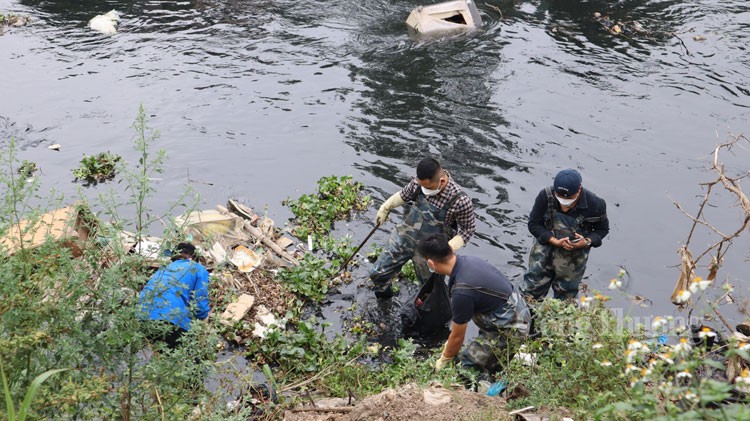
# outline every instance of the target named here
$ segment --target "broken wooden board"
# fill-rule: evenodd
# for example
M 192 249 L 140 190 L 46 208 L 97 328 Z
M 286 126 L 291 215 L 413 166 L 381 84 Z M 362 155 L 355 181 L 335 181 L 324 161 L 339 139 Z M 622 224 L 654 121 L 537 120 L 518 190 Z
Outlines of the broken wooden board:
M 230 326 L 244 318 L 247 313 L 253 306 L 255 299 L 254 297 L 248 294 L 243 294 L 234 302 L 229 304 L 221 316 L 220 322 L 226 325 Z

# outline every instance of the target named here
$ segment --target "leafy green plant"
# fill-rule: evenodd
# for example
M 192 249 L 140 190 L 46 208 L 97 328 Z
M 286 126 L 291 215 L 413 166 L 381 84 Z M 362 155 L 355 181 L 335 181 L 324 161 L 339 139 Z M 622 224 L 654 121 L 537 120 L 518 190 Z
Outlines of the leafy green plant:
M 202 379 L 211 365 L 201 361 L 195 363 L 196 351 L 206 352 L 212 357 L 217 339 L 209 330 L 201 329 L 203 323 L 196 323 L 188 334 L 183 336 L 184 346 L 170 352 L 157 343 L 149 344 L 144 334 L 137 304 L 137 292 L 150 274 L 147 262 L 138 255 L 128 254 L 122 245 L 120 234 L 123 227 L 134 225 L 144 231 L 159 215 L 147 215 L 147 199 L 153 191 L 147 179 L 159 165 L 146 142 L 140 142 L 141 160 L 149 166 L 136 172 L 139 177 L 129 177 L 131 170 L 121 167 L 128 195 L 112 192 L 107 196 L 101 193 L 99 203 L 107 209 L 116 225 L 102 224 L 89 241 L 81 244 L 82 256 L 74 258 L 63 244 L 50 241 L 32 248 L 26 246 L 12 255 L 0 250 L 0 356 L 3 362 L 3 374 L 14 381 L 5 389 L 7 402 L 23 402 L 23 391 L 36 390 L 33 418 L 108 419 L 153 419 L 165 414 L 184 420 L 193 409 L 196 400 L 205 395 Z M 13 140 L 1 155 L 0 182 L 6 191 L 0 209 L 0 234 L 5 233 L 7 227 L 45 212 L 30 205 L 38 202 L 38 182 L 29 183 L 19 175 Z M 38 388 L 32 375 L 56 367 L 76 367 L 64 376 L 46 376 L 44 388 Z M 136 216 L 129 220 L 116 216 L 125 204 L 137 203 Z M 148 345 L 159 351 L 144 360 L 142 351 Z M 48 200 L 52 206 L 61 200 L 51 195 Z
M 519 358 L 512 359 L 503 373 L 509 390 L 520 384 L 529 392 L 528 396 L 512 401 L 511 407 L 539 406 L 568 408 L 585 418 L 592 409 L 630 396 L 630 390 L 619 374 L 625 367 L 622 351 L 634 334 L 620 326 L 610 310 L 602 304 L 607 298 L 597 294 L 595 297 L 583 297 L 581 307 L 574 302 L 546 299 L 536 304 L 535 309 L 537 329 L 541 330 L 541 338 L 526 342 L 522 352 L 536 357 L 531 365 Z
M 652 329 L 661 334 L 661 338 L 678 337 L 677 343 L 669 344 L 666 340 L 649 343 L 632 340 L 624 351 L 626 364 L 622 372 L 633 395 L 599 408 L 594 414 L 598 417 L 626 419 L 750 419 L 750 371 L 746 368 L 750 360 L 750 345 L 734 338 L 723 346 L 712 346 L 713 341 L 719 341 L 717 331 L 705 326 L 696 332 L 699 343 L 695 343 L 696 335 L 691 339 L 685 326 L 668 327 L 674 320 L 670 317 L 655 317 L 652 323 Z
M 366 254 L 366 256 L 367 260 L 371 263 L 375 263 L 379 257 L 382 253 L 384 249 L 380 244 L 373 244 L 372 247 L 371 251 Z
M 400 272 L 404 279 L 408 280 L 417 285 L 421 284 L 420 283 L 418 278 L 416 272 L 413 261 L 409 260 L 406 264 L 403 265 Z
M 32 177 L 34 172 L 38 171 L 38 167 L 36 163 L 28 160 L 24 160 L 19 167 L 17 171 L 21 177 L 28 178 Z
M 309 234 L 318 237 L 325 236 L 331 231 L 334 221 L 348 217 L 354 211 L 365 210 L 370 202 L 370 197 L 362 194 L 362 184 L 353 181 L 351 176 L 327 176 L 317 181 L 317 192 L 313 194 L 305 194 L 296 200 L 288 199 L 284 202 L 290 209 L 295 216 L 293 234 L 299 238 L 305 239 Z
M 53 375 L 66 371 L 69 369 L 55 369 L 49 370 L 35 377 L 26 393 L 22 402 L 18 407 L 18 412 L 16 415 L 16 409 L 10 389 L 8 381 L 6 377 L 2 362 L 0 359 L 0 374 L 2 375 L 3 389 L 5 398 L 7 421 L 23 421 L 28 417 L 32 402 L 43 382 Z
M 311 254 L 307 254 L 299 261 L 299 265 L 281 269 L 277 275 L 282 279 L 289 290 L 301 296 L 316 302 L 320 301 L 324 298 L 328 291 L 330 286 L 330 282 L 336 274 L 337 269 L 330 267 L 325 259 L 319 258 Z
M 103 152 L 96 155 L 84 156 L 81 160 L 78 168 L 73 170 L 73 174 L 76 180 L 83 180 L 89 183 L 99 183 L 114 178 L 116 171 L 117 164 L 123 159 L 120 155 L 113 154 L 109 152 Z

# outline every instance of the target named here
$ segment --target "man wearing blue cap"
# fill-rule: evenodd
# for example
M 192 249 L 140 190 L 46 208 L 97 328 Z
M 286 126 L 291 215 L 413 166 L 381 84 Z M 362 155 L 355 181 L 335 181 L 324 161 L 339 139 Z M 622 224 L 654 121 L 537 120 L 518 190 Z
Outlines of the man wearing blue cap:
M 602 246 L 602 239 L 609 233 L 609 223 L 607 218 L 605 201 L 582 187 L 582 178 L 578 171 L 567 168 L 556 175 L 553 186 L 547 187 L 538 194 L 528 220 L 528 229 L 536 239 L 530 253 L 528 270 L 525 274 L 521 290 L 528 299 L 539 300 L 545 298 L 551 286 L 554 298 L 561 299 L 576 298 L 585 270 L 590 248 Z

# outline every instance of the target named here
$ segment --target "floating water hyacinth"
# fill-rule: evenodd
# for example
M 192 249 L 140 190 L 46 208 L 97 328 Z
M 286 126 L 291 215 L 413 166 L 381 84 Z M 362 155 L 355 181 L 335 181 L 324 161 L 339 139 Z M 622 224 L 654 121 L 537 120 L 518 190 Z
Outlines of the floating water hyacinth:
M 690 298 L 691 294 L 691 292 L 687 290 L 680 290 L 676 296 L 674 301 L 678 304 L 683 304 L 687 302 Z

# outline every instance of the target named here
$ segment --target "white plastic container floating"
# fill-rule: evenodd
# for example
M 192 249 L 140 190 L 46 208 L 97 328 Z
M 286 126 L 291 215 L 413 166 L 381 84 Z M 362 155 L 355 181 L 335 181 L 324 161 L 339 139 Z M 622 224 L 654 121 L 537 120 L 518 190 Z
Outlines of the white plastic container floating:
M 120 20 L 120 16 L 118 12 L 114 10 L 110 11 L 105 14 L 96 16 L 89 21 L 89 26 L 92 30 L 97 31 L 103 34 L 108 35 L 114 35 L 117 31 L 117 26 Z
M 424 6 L 419 6 L 412 11 L 406 21 L 407 25 L 419 34 L 424 34 L 445 31 L 451 31 L 476 28 L 482 26 L 482 21 L 479 12 L 473 0 L 456 0 L 447 2 Z

